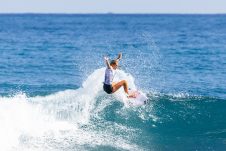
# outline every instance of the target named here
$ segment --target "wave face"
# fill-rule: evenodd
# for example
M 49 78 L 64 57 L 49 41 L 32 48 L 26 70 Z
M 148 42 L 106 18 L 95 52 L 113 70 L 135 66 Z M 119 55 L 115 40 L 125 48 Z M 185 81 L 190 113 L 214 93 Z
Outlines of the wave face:
M 95 70 L 86 80 L 81 88 L 74 90 L 67 90 L 44 96 L 28 97 L 23 93 L 10 97 L 0 97 L 0 117 L 1 125 L 0 132 L 1 146 L 3 150 L 176 150 L 210 150 L 214 149 L 221 150 L 225 148 L 226 131 L 225 110 L 226 100 L 199 96 L 191 96 L 187 94 L 164 94 L 153 92 L 148 92 L 149 103 L 145 106 L 137 108 L 133 108 L 127 107 L 123 101 L 124 93 L 122 89 L 113 95 L 107 95 L 102 90 L 103 75 L 105 68 Z M 123 79 L 127 79 L 131 87 L 135 88 L 134 79 L 131 75 L 127 74 L 123 70 L 118 70 L 114 80 Z M 197 147 L 196 142 L 203 143 Z M 212 144 L 213 140 L 216 143 Z

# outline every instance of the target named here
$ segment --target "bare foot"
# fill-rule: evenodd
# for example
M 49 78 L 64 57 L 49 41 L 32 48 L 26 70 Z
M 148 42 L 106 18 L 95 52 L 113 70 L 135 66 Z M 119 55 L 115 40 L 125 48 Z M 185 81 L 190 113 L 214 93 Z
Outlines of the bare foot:
M 134 93 L 130 94 L 126 97 L 129 98 L 136 98 L 136 94 Z
M 133 92 L 129 94 L 128 94 L 127 98 L 135 98 L 141 93 L 139 91 L 135 91 Z

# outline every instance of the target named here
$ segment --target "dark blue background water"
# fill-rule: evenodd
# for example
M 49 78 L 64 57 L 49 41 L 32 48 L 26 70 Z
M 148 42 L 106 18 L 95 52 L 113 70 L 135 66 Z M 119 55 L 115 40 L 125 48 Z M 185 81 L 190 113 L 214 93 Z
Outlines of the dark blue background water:
M 126 122 L 115 112 L 121 109 L 121 104 L 116 103 L 106 109 L 102 120 L 111 121 L 142 130 L 140 135 L 133 142 L 147 149 L 162 150 L 226 150 L 226 124 L 225 120 L 226 92 L 226 15 L 48 15 L 26 14 L 24 15 L 0 15 L 0 96 L 9 96 L 22 91 L 29 96 L 46 95 L 65 90 L 79 88 L 89 75 L 96 69 L 104 66 L 103 59 L 104 54 L 114 58 L 118 52 L 123 52 L 123 59 L 120 65 L 123 70 L 132 74 L 138 87 L 150 95 L 149 99 L 153 101 L 152 106 L 156 111 L 150 113 L 149 107 L 130 112 L 135 115 L 128 118 Z M 148 118 L 143 121 L 136 116 L 137 112 L 144 112 L 148 117 L 152 114 L 163 120 L 156 122 Z M 157 93 L 157 97 L 152 97 L 152 93 Z
M 0 83 L 2 88 L 0 94 L 9 94 L 17 89 L 24 90 L 30 94 L 36 94 L 56 91 L 68 88 L 79 87 L 86 76 L 97 68 L 103 65 L 102 56 L 106 54 L 112 56 L 119 52 L 123 52 L 124 56 L 122 67 L 132 73 L 136 78 L 137 84 L 148 89 L 153 89 L 166 92 L 190 92 L 199 95 L 222 97 L 225 98 L 226 86 L 225 74 L 226 72 L 226 15 L 1 15 L 0 35 L 1 67 Z

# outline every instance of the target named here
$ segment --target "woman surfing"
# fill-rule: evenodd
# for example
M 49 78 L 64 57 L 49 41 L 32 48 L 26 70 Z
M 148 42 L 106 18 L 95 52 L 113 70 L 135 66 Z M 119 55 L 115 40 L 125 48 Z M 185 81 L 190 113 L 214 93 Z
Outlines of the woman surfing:
M 105 62 L 107 66 L 106 70 L 105 71 L 105 78 L 104 82 L 103 89 L 106 93 L 111 94 L 115 92 L 121 87 L 123 86 L 124 90 L 127 95 L 128 98 L 133 98 L 135 97 L 134 94 L 130 94 L 128 91 L 128 84 L 126 80 L 122 80 L 118 82 L 113 82 L 114 77 L 115 75 L 115 71 L 118 67 L 119 60 L 122 58 L 122 53 L 118 54 L 118 55 L 117 59 L 109 61 L 108 57 L 104 57 Z

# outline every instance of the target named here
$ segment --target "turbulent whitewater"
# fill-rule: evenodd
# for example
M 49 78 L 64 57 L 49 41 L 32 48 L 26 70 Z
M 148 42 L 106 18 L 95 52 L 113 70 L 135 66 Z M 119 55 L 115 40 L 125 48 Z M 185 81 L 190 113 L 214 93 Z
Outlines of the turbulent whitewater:
M 121 90 L 112 96 L 105 94 L 102 89 L 103 75 L 104 75 L 105 67 L 94 71 L 83 84 L 81 88 L 74 90 L 67 90 L 59 92 L 46 96 L 27 97 L 26 94 L 21 93 L 11 97 L 0 97 L 0 120 L 3 124 L 0 129 L 1 133 L 1 147 L 5 150 L 28 150 L 65 149 L 69 149 L 82 150 L 87 148 L 91 148 L 97 145 L 106 146 L 114 148 L 130 150 L 133 149 L 138 150 L 142 149 L 137 145 L 132 143 L 122 134 L 118 136 L 114 134 L 115 129 L 119 132 L 124 132 L 125 130 L 131 133 L 137 130 L 136 129 L 128 128 L 126 126 L 119 123 L 112 123 L 109 121 L 104 121 L 100 114 L 104 114 L 105 109 L 112 104 L 117 103 L 122 107 L 124 106 L 123 98 L 125 95 L 122 90 Z M 132 76 L 120 70 L 116 72 L 115 80 L 123 79 L 127 79 L 131 87 L 135 87 Z M 58 142 L 62 142 L 64 143 L 59 146 Z M 102 127 L 105 129 L 98 130 Z

